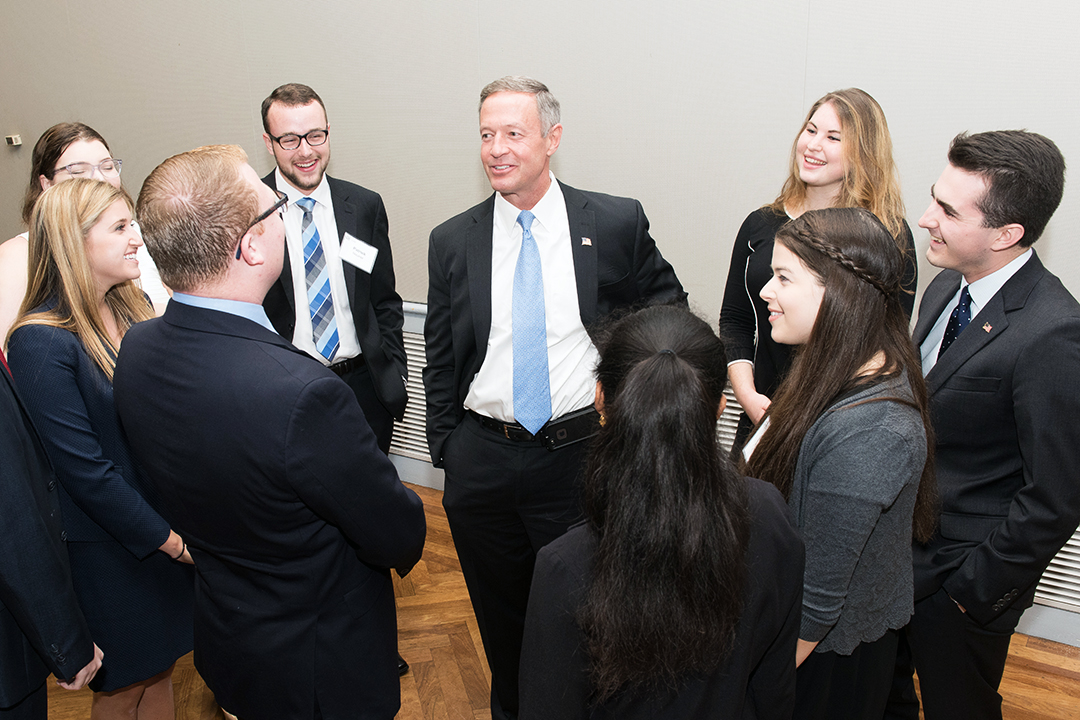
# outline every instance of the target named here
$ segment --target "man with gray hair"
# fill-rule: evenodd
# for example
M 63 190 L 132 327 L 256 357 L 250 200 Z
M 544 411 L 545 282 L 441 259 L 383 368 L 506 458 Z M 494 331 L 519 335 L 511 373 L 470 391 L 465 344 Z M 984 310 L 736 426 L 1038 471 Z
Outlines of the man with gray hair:
M 137 203 L 145 240 L 174 296 L 164 316 L 131 328 L 117 360 L 114 382 L 115 403 L 132 448 L 161 499 L 163 513 L 184 538 L 196 563 L 195 665 L 223 708 L 245 720 L 394 718 L 400 704 L 394 599 L 390 568 L 405 572 L 421 558 L 426 525 L 420 498 L 402 485 L 348 385 L 335 373 L 275 333 L 260 303 L 281 274 L 285 239 L 283 213 L 288 196 L 261 183 L 239 146 L 210 146 L 166 159 L 145 181 Z
M 428 312 L 425 327 L 427 366 L 423 372 L 427 403 L 427 433 L 432 462 L 445 470 L 444 503 L 492 673 L 492 718 L 515 718 L 518 710 L 518 668 L 526 608 L 536 552 L 582 518 L 578 489 L 586 442 L 603 420 L 593 409 L 596 353 L 586 328 L 615 310 L 652 301 L 685 301 L 686 293 L 648 233 L 648 222 L 637 200 L 581 191 L 556 181 L 548 165 L 562 138 L 558 102 L 543 83 L 524 77 L 503 77 L 481 91 L 479 112 L 482 165 L 495 193 L 484 202 L 438 226 L 430 235 Z

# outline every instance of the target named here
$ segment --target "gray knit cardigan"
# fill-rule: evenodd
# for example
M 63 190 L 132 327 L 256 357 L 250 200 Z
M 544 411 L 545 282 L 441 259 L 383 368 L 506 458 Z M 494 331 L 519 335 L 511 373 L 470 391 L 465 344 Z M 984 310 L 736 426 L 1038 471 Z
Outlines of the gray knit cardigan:
M 800 448 L 789 504 L 806 543 L 803 610 L 799 638 L 820 643 L 814 651 L 850 655 L 858 644 L 879 639 L 890 629 L 904 627 L 913 612 L 912 519 L 916 493 L 926 458 L 926 436 L 921 416 L 915 408 L 886 398 L 912 399 L 906 375 L 881 382 L 844 399 L 828 409 L 811 427 Z

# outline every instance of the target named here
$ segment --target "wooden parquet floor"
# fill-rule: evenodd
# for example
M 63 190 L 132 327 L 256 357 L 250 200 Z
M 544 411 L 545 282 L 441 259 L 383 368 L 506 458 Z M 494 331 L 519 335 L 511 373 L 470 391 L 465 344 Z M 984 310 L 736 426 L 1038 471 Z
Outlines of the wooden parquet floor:
M 401 708 L 397 720 L 491 720 L 488 707 L 490 675 L 441 502 L 442 492 L 411 485 L 424 501 L 428 525 L 427 542 L 422 560 L 405 579 L 395 578 L 399 627 L 399 649 L 412 668 L 401 682 Z M 1005 720 L 1080 720 L 1080 648 L 1018 634 L 1013 638 L 1002 686 Z M 179 660 L 173 677 L 178 720 L 226 720 L 193 666 L 191 653 Z M 51 720 L 85 720 L 90 714 L 91 691 L 68 692 L 49 682 L 49 716 Z

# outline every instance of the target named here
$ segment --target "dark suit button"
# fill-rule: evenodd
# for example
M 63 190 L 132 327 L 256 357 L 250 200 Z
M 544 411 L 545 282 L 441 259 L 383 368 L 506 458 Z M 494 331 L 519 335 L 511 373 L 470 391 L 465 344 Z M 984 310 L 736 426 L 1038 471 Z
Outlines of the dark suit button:
M 66 531 L 62 531 L 60 536 L 61 540 L 66 542 L 67 538 Z
M 54 490 L 56 485 L 56 481 L 51 479 L 48 484 L 46 488 L 50 491 Z
M 50 649 L 53 654 L 55 654 L 59 653 L 59 649 L 57 645 L 55 643 L 50 645 Z
M 64 654 L 58 654 L 56 657 L 58 663 L 62 664 L 66 662 L 66 658 Z

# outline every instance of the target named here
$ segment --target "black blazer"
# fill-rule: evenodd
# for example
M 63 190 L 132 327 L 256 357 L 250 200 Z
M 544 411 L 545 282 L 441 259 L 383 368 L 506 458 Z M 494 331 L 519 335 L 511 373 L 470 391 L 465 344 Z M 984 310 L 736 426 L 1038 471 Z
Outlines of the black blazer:
M 746 558 L 748 569 L 743 607 L 730 656 L 712 672 L 686 677 L 677 689 L 659 688 L 633 694 L 620 692 L 596 709 L 589 706 L 592 696 L 585 636 L 577 620 L 592 574 L 599 537 L 583 522 L 545 547 L 538 553 L 526 618 L 521 663 L 521 692 L 520 715 L 521 720 L 664 719 L 727 718 L 745 720 L 787 720 L 795 706 L 795 655 L 802 611 L 805 547 L 785 502 L 776 488 L 760 480 L 747 478 L 749 502 L 750 532 Z
M 124 338 L 114 381 L 117 408 L 134 450 L 196 561 L 195 663 L 200 673 L 225 709 L 249 720 L 311 717 L 317 700 L 325 717 L 391 718 L 400 703 L 396 658 L 396 617 L 389 568 L 407 569 L 420 560 L 426 523 L 420 498 L 401 484 L 389 459 L 381 452 L 351 389 L 327 368 L 274 333 L 245 318 L 172 302 L 163 317 L 135 325 Z
M 975 316 L 926 377 L 936 435 L 936 469 L 942 504 L 940 528 L 928 545 L 914 544 L 916 600 L 928 596 L 942 586 L 978 623 L 985 624 L 1007 612 L 1016 619 L 1031 605 L 1038 580 L 1052 558 L 1080 523 L 1080 436 L 1080 305 L 1034 255 Z M 922 299 L 913 340 L 920 345 L 959 287 L 960 273 L 944 270 L 931 282 Z
M 354 184 L 327 176 L 340 243 L 346 232 L 378 249 L 377 259 L 370 275 L 345 261 L 342 265 L 356 332 L 362 352 L 371 372 L 378 398 L 394 418 L 402 420 L 407 402 L 407 394 L 404 379 L 408 373 L 402 333 L 403 319 L 403 303 L 396 290 L 391 248 L 388 236 L 388 220 L 381 197 L 376 193 Z M 294 292 L 289 255 L 286 251 L 281 276 L 268 292 L 263 304 L 271 322 L 282 337 L 292 341 L 296 321 Z M 272 172 L 261 179 L 270 187 L 276 189 L 276 173 Z
M 69 680 L 94 658 L 92 641 L 72 587 L 57 495 L 58 484 L 41 443 L 5 369 L 0 367 L 0 491 L 4 506 L 0 516 L 0 709 L 12 707 L 40 687 L 50 673 Z
M 441 467 L 443 442 L 464 417 L 464 401 L 473 379 L 484 361 L 491 324 L 491 273 L 494 194 L 484 202 L 436 227 L 430 235 L 428 304 L 425 331 L 427 365 L 423 372 L 427 406 L 427 437 L 433 464 Z M 615 309 L 649 301 L 677 300 L 686 303 L 686 295 L 670 264 L 662 256 L 648 232 L 649 223 L 638 200 L 582 191 L 560 183 L 567 209 L 581 319 L 586 328 Z

